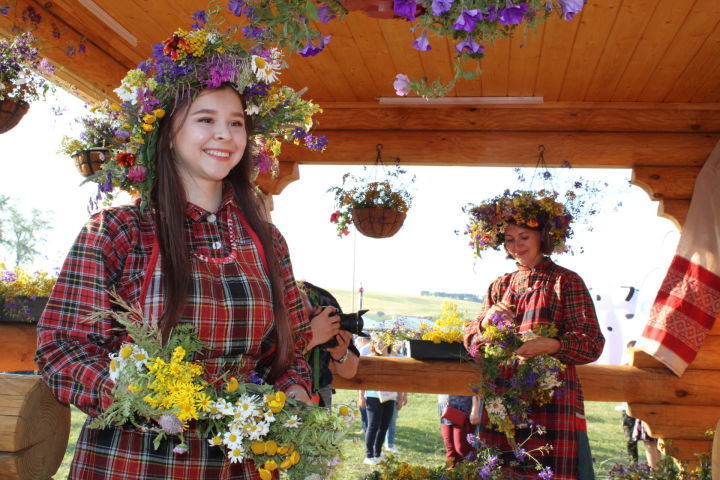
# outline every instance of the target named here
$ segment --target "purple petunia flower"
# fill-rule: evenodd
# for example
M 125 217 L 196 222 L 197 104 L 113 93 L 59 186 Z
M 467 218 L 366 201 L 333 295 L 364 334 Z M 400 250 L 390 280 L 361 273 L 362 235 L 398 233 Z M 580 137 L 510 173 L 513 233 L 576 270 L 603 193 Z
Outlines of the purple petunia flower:
M 321 52 L 329 42 L 332 36 L 328 35 L 329 36 L 319 36 L 320 40 L 317 46 L 312 42 L 309 42 L 303 49 L 298 52 L 301 56 L 306 57 L 314 56 Z
M 584 0 L 558 0 L 560 4 L 562 12 L 562 18 L 565 20 L 572 20 L 575 14 L 580 12 L 583 8 L 584 4 Z
M 416 50 L 423 51 L 431 51 L 431 46 L 427 37 L 427 31 L 423 31 L 422 35 L 415 40 L 412 45 Z
M 84 43 L 80 43 L 78 46 L 77 53 L 82 54 L 86 53 L 86 46 Z
M 397 74 L 396 79 L 393 84 L 396 91 L 396 95 L 401 96 L 406 96 L 409 92 L 410 85 L 410 81 L 407 75 L 401 74 Z
M 508 26 L 520 24 L 528 11 L 528 5 L 525 3 L 521 3 L 521 4 L 500 9 L 498 12 L 497 18 L 500 23 L 505 26 Z
M 245 2 L 241 0 L 230 0 L 228 4 L 229 10 L 236 16 L 241 16 L 243 13 Z
M 322 151 L 327 147 L 328 141 L 325 136 L 321 136 L 307 135 L 304 139 L 305 146 L 310 149 L 316 151 Z
M 484 52 L 484 47 L 474 42 L 472 38 L 468 37 L 465 41 L 458 43 L 455 48 L 460 53 L 465 51 L 471 54 L 478 54 Z
M 207 18 L 205 10 L 199 10 L 192 14 L 192 18 L 194 22 L 191 27 L 193 29 L 201 29 L 207 22 Z
M 476 28 L 477 23 L 483 19 L 483 13 L 478 9 L 468 10 L 464 7 L 463 10 L 458 17 L 453 27 L 456 30 L 462 30 L 466 31 L 471 32 Z
M 323 5 L 318 8 L 317 12 L 320 23 L 326 24 L 332 20 L 336 17 L 327 5 Z
M 431 6 L 432 15 L 439 16 L 445 13 L 451 9 L 454 0 L 433 0 Z
M 409 21 L 414 21 L 417 9 L 417 3 L 413 0 L 395 0 L 393 3 L 393 8 L 395 14 L 408 20 Z
M 5 6 L 0 7 L 0 15 L 7 16 L 11 7 L 9 5 L 5 5 Z
M 49 74 L 50 74 L 54 73 L 55 69 L 53 65 L 51 65 L 47 59 L 43 58 L 38 64 L 38 68 Z

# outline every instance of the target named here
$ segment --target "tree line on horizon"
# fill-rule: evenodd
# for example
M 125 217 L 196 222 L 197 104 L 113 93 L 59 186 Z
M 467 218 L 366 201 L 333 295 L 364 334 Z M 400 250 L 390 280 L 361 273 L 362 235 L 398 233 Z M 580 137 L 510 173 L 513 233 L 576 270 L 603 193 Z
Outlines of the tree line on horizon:
M 449 298 L 453 299 L 481 303 L 486 299 L 475 294 L 467 293 L 436 292 L 426 291 L 428 290 L 424 290 L 419 293 L 423 296 L 431 296 L 436 297 Z

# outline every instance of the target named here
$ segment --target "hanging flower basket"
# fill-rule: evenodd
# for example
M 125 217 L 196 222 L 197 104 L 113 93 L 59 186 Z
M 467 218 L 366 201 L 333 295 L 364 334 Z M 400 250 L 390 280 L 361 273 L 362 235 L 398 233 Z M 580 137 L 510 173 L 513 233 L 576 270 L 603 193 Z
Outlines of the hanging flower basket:
M 401 212 L 388 208 L 352 208 L 352 216 L 355 226 L 360 233 L 368 237 L 375 238 L 389 238 L 396 234 L 402 226 L 406 217 L 406 213 Z
M 27 112 L 29 108 L 29 103 L 22 101 L 18 101 L 10 99 L 5 99 L 0 102 L 0 134 L 4 133 L 16 126 Z
M 45 308 L 48 301 L 48 297 L 38 297 L 16 296 L 8 298 L 0 298 L 0 322 L 5 323 L 37 323 Z
M 110 150 L 103 148 L 92 148 L 78 151 L 71 157 L 74 159 L 76 167 L 80 174 L 86 177 L 88 177 L 100 170 L 103 163 L 110 158 L 111 153 Z

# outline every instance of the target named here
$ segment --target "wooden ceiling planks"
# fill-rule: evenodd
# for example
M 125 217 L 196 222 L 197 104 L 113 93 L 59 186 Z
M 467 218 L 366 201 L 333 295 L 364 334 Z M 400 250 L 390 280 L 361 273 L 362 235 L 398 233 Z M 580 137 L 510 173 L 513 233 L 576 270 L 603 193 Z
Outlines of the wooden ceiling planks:
M 378 22 L 389 51 L 395 74 L 404 74 L 411 78 L 421 78 L 424 74 L 419 56 L 425 52 L 419 52 L 411 47 L 415 37 L 409 29 L 409 24 L 401 20 L 386 20 Z M 396 95 L 392 91 L 391 96 Z
M 675 82 L 679 79 L 688 63 L 698 53 L 708 36 L 708 32 L 712 31 L 716 25 L 720 16 L 720 0 L 697 0 L 694 6 L 661 59 L 637 100 L 645 102 L 653 102 L 666 101 L 667 96 Z M 718 58 L 705 60 L 716 62 Z
M 525 35 L 520 34 L 511 40 L 510 47 L 510 60 L 508 74 L 508 86 L 507 95 L 515 97 L 526 97 L 533 96 L 535 79 L 537 75 L 542 48 L 545 25 L 541 24 L 536 31 L 532 30 L 527 31 Z
M 616 20 L 621 0 L 596 0 L 584 8 L 581 15 L 572 21 L 580 21 L 574 44 L 572 46 L 572 52 L 564 80 L 559 101 L 580 101 L 585 100 L 585 96 L 606 45 L 608 33 Z
M 687 66 L 678 80 L 665 98 L 666 102 L 689 102 L 698 90 L 702 88 L 705 83 L 706 78 L 713 72 L 720 62 L 720 43 L 720 23 L 719 21 L 700 49 Z M 707 59 L 716 59 L 715 62 L 708 62 Z
M 694 102 L 720 102 L 720 62 L 718 62 L 713 72 L 708 75 L 703 86 L 696 92 L 691 101 Z
M 543 97 L 545 102 L 554 102 L 559 98 L 572 51 L 571 47 L 574 43 L 579 24 L 579 18 L 569 22 L 554 17 L 549 20 L 543 33 L 543 43 L 539 61 L 538 71 L 534 86 L 534 95 Z
M 595 72 L 584 98 L 587 101 L 609 101 L 613 94 L 622 74 L 632 55 L 636 45 L 641 41 L 642 34 L 649 22 L 658 0 L 625 0 L 619 8 L 618 15 L 609 34 Z
M 501 39 L 486 48 L 485 55 L 481 63 L 483 69 L 483 73 L 481 77 L 482 90 L 483 96 L 507 96 L 508 88 L 510 53 L 510 49 L 511 43 L 509 39 Z
M 395 94 L 392 85 L 396 72 L 392 71 L 392 63 L 389 49 L 378 23 L 379 21 L 359 12 L 355 12 L 348 15 L 345 20 L 357 46 L 353 57 L 362 61 L 367 68 L 363 79 L 356 79 L 372 85 L 375 93 L 361 98 L 360 101 L 373 101 L 379 96 L 390 96 Z M 387 68 L 389 64 L 391 68 Z
M 652 17 L 635 48 L 632 56 L 624 71 L 610 101 L 636 101 L 674 39 L 693 7 L 693 1 L 659 0 Z

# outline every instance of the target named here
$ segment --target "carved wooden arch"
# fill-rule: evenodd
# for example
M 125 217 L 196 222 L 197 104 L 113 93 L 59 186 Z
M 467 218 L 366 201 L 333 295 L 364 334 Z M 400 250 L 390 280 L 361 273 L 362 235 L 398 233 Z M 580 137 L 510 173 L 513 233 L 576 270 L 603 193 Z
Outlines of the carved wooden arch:
M 688 166 L 643 166 L 633 166 L 631 183 L 643 189 L 649 196 L 651 200 L 659 201 L 658 215 L 670 220 L 681 230 L 686 218 L 696 179 L 702 167 Z

